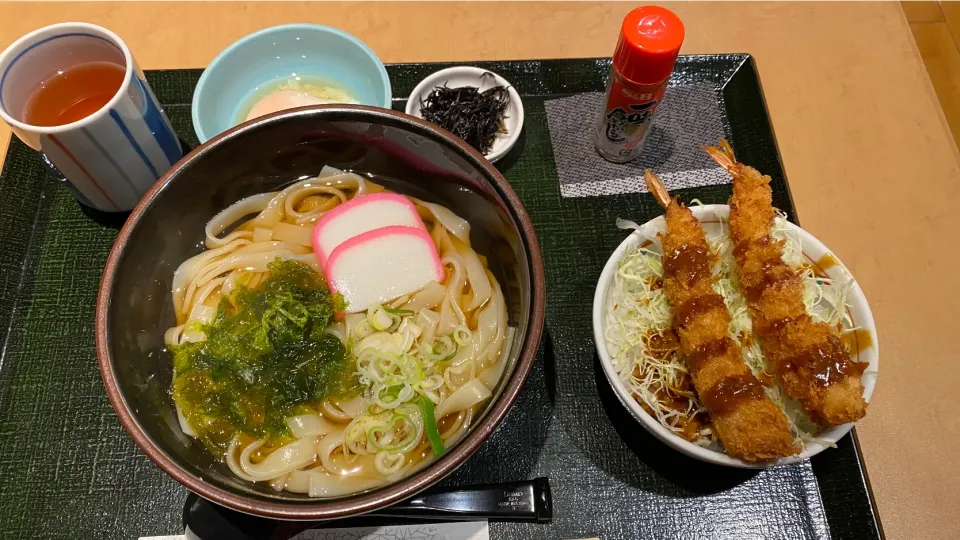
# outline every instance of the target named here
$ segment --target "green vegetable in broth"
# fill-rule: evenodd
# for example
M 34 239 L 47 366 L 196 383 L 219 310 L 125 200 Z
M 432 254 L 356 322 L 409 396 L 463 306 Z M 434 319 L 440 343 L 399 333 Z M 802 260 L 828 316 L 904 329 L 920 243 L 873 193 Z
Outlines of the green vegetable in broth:
M 418 401 L 419 406 L 425 423 L 425 431 L 433 452 L 436 457 L 442 456 L 445 451 L 444 443 L 440 435 L 437 423 L 435 417 L 435 407 L 432 401 L 425 396 L 421 396 Z
M 339 339 L 325 332 L 335 313 L 345 307 L 340 295 L 332 295 L 319 274 L 304 263 L 278 260 L 269 264 L 270 275 L 256 288 L 240 287 L 222 299 L 213 322 L 199 328 L 206 336 L 206 341 L 171 347 L 174 366 L 173 396 L 181 411 L 202 442 L 216 454 L 222 456 L 235 434 L 244 433 L 256 438 L 282 439 L 289 433 L 285 419 L 310 404 L 326 398 L 358 392 L 353 365 Z

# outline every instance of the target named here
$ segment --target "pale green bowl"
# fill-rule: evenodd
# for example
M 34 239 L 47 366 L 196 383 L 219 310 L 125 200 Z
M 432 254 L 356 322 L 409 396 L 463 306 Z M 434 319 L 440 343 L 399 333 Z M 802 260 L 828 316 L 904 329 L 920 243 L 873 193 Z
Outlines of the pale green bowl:
M 356 37 L 335 28 L 310 24 L 292 24 L 263 29 L 236 41 L 220 53 L 203 73 L 193 95 L 192 116 L 195 131 L 201 143 L 236 125 L 242 117 L 243 110 L 265 86 L 277 80 L 297 76 L 319 77 L 337 83 L 361 104 L 390 108 L 392 95 L 391 85 L 384 65 L 370 48 Z

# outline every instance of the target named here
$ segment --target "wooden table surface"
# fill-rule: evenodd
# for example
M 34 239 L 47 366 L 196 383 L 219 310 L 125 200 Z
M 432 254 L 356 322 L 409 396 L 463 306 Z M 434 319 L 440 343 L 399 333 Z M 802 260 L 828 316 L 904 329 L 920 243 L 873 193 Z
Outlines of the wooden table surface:
M 955 247 L 960 229 L 960 159 L 898 3 L 747 3 L 667 4 L 685 21 L 687 37 L 683 53 L 747 52 L 755 56 L 789 180 L 803 226 L 829 245 L 853 271 L 870 301 L 877 323 L 882 354 L 879 383 L 867 416 L 858 426 L 867 469 L 888 539 L 960 538 L 960 473 L 960 421 L 953 411 L 960 401 L 960 362 L 957 357 L 960 280 L 954 277 L 960 258 Z M 367 42 L 385 62 L 455 61 L 610 56 L 623 15 L 634 6 L 629 3 L 102 3 L 0 3 L 0 48 L 34 28 L 55 22 L 81 20 L 107 26 L 126 39 L 143 69 L 203 67 L 229 43 L 257 29 L 282 23 L 313 22 L 340 27 Z M 10 130 L 0 128 L 0 149 L 5 148 Z

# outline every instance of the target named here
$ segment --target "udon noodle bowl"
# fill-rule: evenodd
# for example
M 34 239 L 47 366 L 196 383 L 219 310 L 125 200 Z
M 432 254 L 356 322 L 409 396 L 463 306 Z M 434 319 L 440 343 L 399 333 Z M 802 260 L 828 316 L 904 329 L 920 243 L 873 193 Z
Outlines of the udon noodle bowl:
M 433 281 L 417 291 L 356 313 L 344 313 L 342 298 L 328 290 L 310 240 L 315 221 L 343 202 L 385 189 L 359 175 L 325 168 L 318 177 L 300 181 L 280 191 L 247 197 L 216 215 L 205 228 L 205 251 L 183 262 L 174 274 L 172 295 L 177 324 L 163 336 L 174 363 L 172 393 L 183 433 L 198 439 L 240 479 L 314 497 L 336 497 L 389 484 L 424 467 L 465 436 L 504 374 L 510 333 L 504 296 L 486 261 L 471 248 L 469 224 L 443 206 L 410 198 L 434 243 L 445 270 L 442 282 Z

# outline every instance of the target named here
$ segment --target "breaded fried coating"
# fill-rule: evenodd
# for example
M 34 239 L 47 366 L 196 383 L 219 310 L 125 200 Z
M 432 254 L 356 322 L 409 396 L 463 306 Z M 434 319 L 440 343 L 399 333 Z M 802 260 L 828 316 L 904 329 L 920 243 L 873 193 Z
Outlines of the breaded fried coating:
M 664 290 L 672 305 L 673 325 L 680 342 L 680 354 L 686 363 L 696 390 L 710 417 L 717 435 L 729 455 L 751 461 L 757 461 L 792 455 L 798 451 L 787 421 L 783 413 L 764 392 L 764 388 L 742 359 L 739 345 L 727 335 L 731 317 L 721 296 L 712 289 L 711 256 L 703 228 L 687 207 L 680 205 L 676 199 L 669 200 L 664 187 L 651 172 L 647 171 L 648 186 L 665 208 L 666 233 L 661 235 L 664 270 Z
M 821 425 L 837 425 L 857 420 L 865 415 L 866 403 L 863 398 L 862 369 L 852 362 L 837 329 L 825 323 L 815 322 L 806 311 L 803 301 L 804 288 L 800 275 L 782 261 L 783 244 L 770 237 L 775 218 L 769 176 L 762 175 L 755 169 L 737 162 L 729 145 L 724 139 L 719 146 L 706 148 L 709 155 L 733 176 L 733 195 L 730 200 L 729 222 L 740 285 L 747 299 L 756 334 L 760 337 L 762 349 L 775 369 L 778 382 L 789 396 L 800 403 L 812 420 Z

